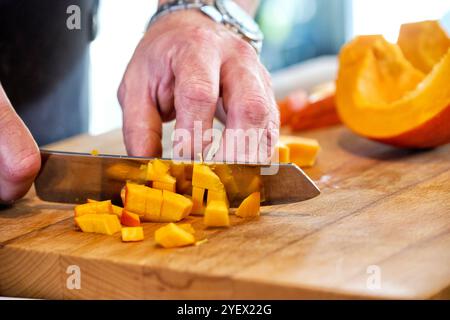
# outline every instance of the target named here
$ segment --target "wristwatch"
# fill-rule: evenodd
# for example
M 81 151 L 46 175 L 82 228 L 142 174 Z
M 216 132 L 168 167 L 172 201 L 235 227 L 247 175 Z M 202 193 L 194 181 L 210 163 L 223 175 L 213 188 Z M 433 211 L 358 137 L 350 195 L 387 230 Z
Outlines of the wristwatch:
M 231 0 L 173 0 L 161 5 L 150 21 L 149 26 L 159 18 L 172 12 L 190 9 L 196 9 L 218 23 L 222 24 L 234 32 L 254 47 L 258 54 L 260 53 L 262 47 L 263 35 L 258 25 L 249 14 L 248 14 L 237 4 Z

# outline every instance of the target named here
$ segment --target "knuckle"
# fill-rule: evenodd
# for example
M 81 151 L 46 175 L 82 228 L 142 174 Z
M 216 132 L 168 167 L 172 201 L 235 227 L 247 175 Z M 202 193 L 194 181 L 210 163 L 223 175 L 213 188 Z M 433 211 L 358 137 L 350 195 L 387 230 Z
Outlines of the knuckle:
M 181 101 L 179 101 L 181 106 L 182 106 L 188 110 L 200 111 L 207 111 L 216 104 L 215 89 L 212 83 L 206 80 L 194 79 L 185 82 L 182 86 L 181 92 L 179 97 Z
M 40 153 L 36 147 L 26 148 L 16 153 L 16 155 L 12 160 L 4 162 L 4 178 L 9 181 L 14 183 L 18 183 L 25 182 L 35 177 L 40 169 L 41 161 Z
M 270 113 L 268 107 L 267 99 L 261 95 L 254 95 L 251 97 L 246 99 L 243 103 L 244 106 L 242 111 L 242 115 L 245 121 L 250 124 L 255 126 L 259 126 L 264 125 L 267 121 Z

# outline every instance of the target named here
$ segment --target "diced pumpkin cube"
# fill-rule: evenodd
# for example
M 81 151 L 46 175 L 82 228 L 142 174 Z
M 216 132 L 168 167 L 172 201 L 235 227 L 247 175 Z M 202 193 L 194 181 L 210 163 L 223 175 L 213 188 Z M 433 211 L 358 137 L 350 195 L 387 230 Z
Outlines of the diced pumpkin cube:
M 163 189 L 163 201 L 161 211 L 161 215 L 159 221 L 164 222 L 175 222 L 179 221 L 188 216 L 191 212 L 193 204 L 192 200 L 182 195 L 177 194 Z
M 219 201 L 224 202 L 229 208 L 229 203 L 225 189 L 220 191 L 210 190 L 207 191 L 207 204 L 208 204 L 212 201 Z
M 75 217 L 76 217 L 88 214 L 113 214 L 113 212 L 112 205 L 110 200 L 106 200 L 108 201 L 104 201 L 92 203 L 88 203 L 75 206 L 74 210 L 75 212 Z
M 279 142 L 276 146 L 275 148 L 274 155 L 274 160 L 280 163 L 289 163 L 290 161 L 290 151 L 288 147 L 288 146 L 283 143 Z
M 119 217 L 119 219 L 122 214 L 122 212 L 123 208 L 119 206 L 113 205 L 112 204 L 112 209 L 113 213 Z M 98 203 L 99 201 L 91 199 L 87 199 L 87 202 L 90 203 Z
M 121 227 L 119 220 L 117 216 L 113 214 L 86 214 L 81 216 L 75 217 L 76 223 L 83 232 L 98 233 L 112 235 L 120 231 Z
M 157 222 L 159 221 L 161 214 L 161 210 L 163 199 L 163 192 L 160 190 L 149 188 L 147 188 L 146 201 L 146 209 L 143 218 L 144 221 Z
M 131 183 L 127 183 L 125 189 L 125 194 L 124 209 L 131 212 L 135 213 L 141 216 L 145 215 L 146 211 L 147 191 L 149 188 L 145 186 Z
M 294 163 L 300 167 L 310 167 L 314 165 L 320 148 L 318 141 L 314 139 L 303 138 L 299 137 L 281 137 L 281 141 L 289 148 L 290 158 L 290 162 Z
M 130 227 L 135 227 L 140 226 L 140 220 L 139 215 L 136 214 L 131 212 L 124 209 L 120 220 L 121 224 Z
M 124 208 L 128 211 L 137 214 L 142 217 L 146 221 L 159 221 L 160 213 L 162 202 L 162 191 L 144 186 L 128 183 L 125 189 L 125 204 Z
M 155 231 L 155 242 L 165 248 L 169 248 L 180 247 L 190 245 L 195 243 L 194 235 L 173 223 L 170 223 L 163 227 L 162 227 Z
M 143 227 L 126 227 L 121 229 L 122 241 L 125 242 L 133 242 L 140 241 L 144 240 L 144 236 Z
M 170 168 L 169 164 L 166 163 L 161 160 L 157 159 L 155 159 L 148 163 L 147 168 L 147 180 L 154 181 L 160 181 L 164 176 L 168 174 Z
M 245 199 L 242 202 L 238 208 L 235 213 L 238 216 L 246 218 L 249 217 L 255 217 L 260 215 L 260 193 L 258 192 L 254 192 Z
M 154 180 L 152 183 L 152 187 L 155 189 L 163 190 L 167 190 L 172 192 L 176 192 L 176 179 L 173 177 L 167 174 L 165 176 L 161 177 L 161 180 Z
M 230 225 L 229 215 L 228 208 L 225 202 L 221 201 L 211 201 L 206 207 L 204 217 L 204 222 L 206 226 L 215 227 L 226 227 Z
M 192 214 L 197 215 L 203 215 L 204 213 L 204 199 L 205 189 L 203 188 L 196 187 L 192 187 L 192 202 L 193 200 Z
M 195 162 L 193 170 L 192 185 L 195 187 L 204 188 L 204 189 L 220 191 L 224 189 L 224 186 L 219 177 L 214 173 L 210 167 L 204 164 L 196 163 Z

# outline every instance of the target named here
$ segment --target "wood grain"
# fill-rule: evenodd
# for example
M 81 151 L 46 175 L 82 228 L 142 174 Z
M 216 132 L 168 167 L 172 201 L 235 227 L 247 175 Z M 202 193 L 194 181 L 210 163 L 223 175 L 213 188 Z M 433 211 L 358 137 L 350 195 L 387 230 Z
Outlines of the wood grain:
M 408 151 L 396 149 L 357 137 L 342 127 L 310 131 L 304 136 L 317 138 L 322 146 L 318 165 L 305 171 L 320 185 L 322 195 L 306 202 L 264 208 L 260 219 L 245 220 L 232 216 L 232 227 L 228 229 L 205 229 L 200 218 L 190 217 L 199 238 L 207 238 L 208 242 L 198 246 L 169 250 L 155 246 L 153 233 L 161 224 L 145 224 L 146 241 L 130 244 L 121 243 L 119 235 L 107 236 L 76 232 L 72 219 L 72 206 L 41 202 L 31 191 L 26 198 L 11 208 L 0 212 L 0 295 L 69 299 L 88 298 L 151 298 L 155 299 L 242 298 L 450 298 L 450 145 L 427 151 Z M 116 131 L 96 137 L 82 136 L 51 146 L 56 149 L 87 152 L 94 148 L 106 153 L 124 153 L 121 132 Z M 70 290 L 66 288 L 67 268 L 70 264 L 81 267 L 81 290 Z M 370 265 L 380 269 L 381 288 L 371 290 L 367 285 Z

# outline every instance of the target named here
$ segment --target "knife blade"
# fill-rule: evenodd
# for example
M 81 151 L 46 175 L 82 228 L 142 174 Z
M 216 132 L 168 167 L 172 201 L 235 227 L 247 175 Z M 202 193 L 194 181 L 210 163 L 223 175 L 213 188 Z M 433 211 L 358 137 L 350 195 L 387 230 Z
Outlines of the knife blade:
M 141 167 L 154 159 L 146 158 L 111 155 L 93 155 L 86 153 L 78 153 L 41 150 L 42 167 L 35 181 L 36 194 L 41 200 L 53 202 L 70 203 L 85 203 L 86 199 L 105 200 L 111 199 L 113 203 L 121 204 L 120 191 L 128 180 L 145 184 L 145 175 Z M 230 201 L 231 206 L 237 206 L 246 196 L 246 190 L 257 182 L 261 188 L 263 205 L 270 205 L 297 202 L 313 198 L 320 194 L 320 190 L 314 183 L 300 168 L 293 164 L 271 164 L 275 169 L 276 174 L 266 175 L 260 174 L 270 165 L 252 164 L 238 164 L 208 163 L 216 172 L 225 170 L 217 170 L 221 165 L 233 177 L 231 186 L 225 184 L 228 195 L 232 194 Z M 183 161 L 187 167 L 195 162 Z M 173 160 L 161 159 L 172 164 Z

